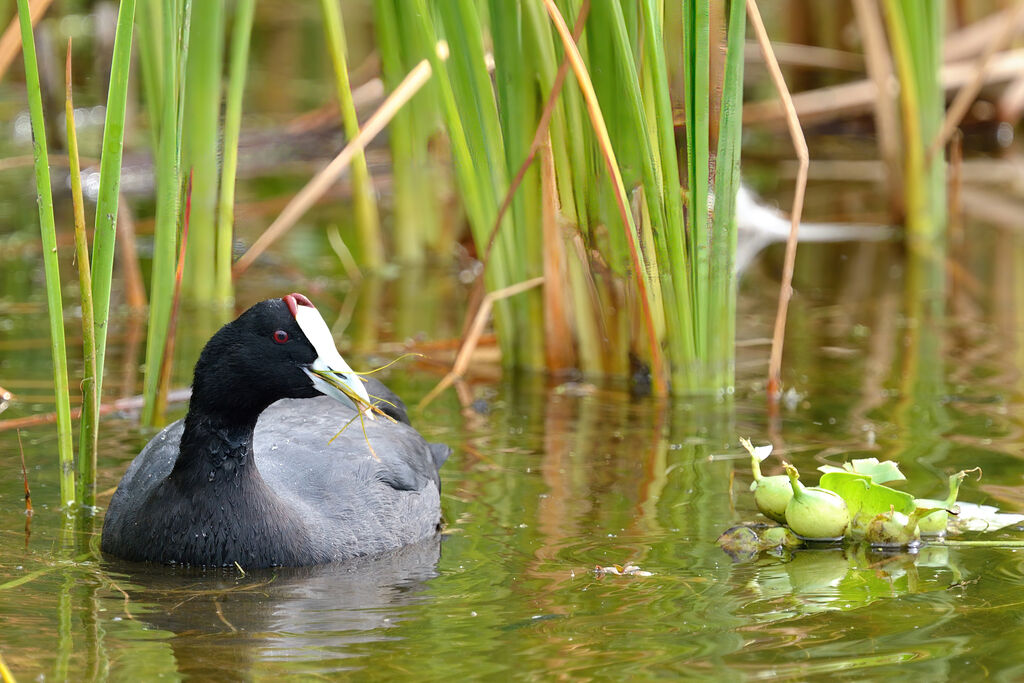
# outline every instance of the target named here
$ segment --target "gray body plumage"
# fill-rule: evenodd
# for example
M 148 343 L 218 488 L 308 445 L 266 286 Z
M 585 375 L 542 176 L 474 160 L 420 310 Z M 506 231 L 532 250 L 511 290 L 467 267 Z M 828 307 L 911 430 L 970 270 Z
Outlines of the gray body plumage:
M 211 457 L 205 471 L 196 471 L 187 482 L 171 476 L 180 451 L 183 420 L 170 425 L 152 440 L 132 462 L 111 501 L 104 524 L 102 550 L 129 560 L 198 565 L 239 565 L 247 567 L 317 564 L 382 553 L 436 535 L 440 522 L 438 469 L 450 453 L 447 446 L 427 443 L 411 426 L 381 417 L 365 422 L 365 435 L 357 418 L 331 443 L 327 443 L 354 415 L 354 410 L 328 398 L 281 399 L 261 413 L 251 443 L 232 443 L 230 435 L 224 436 L 223 457 Z

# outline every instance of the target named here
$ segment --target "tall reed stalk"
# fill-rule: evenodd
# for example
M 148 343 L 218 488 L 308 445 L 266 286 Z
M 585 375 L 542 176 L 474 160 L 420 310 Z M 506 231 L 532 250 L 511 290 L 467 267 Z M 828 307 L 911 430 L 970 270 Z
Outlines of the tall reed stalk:
M 77 167 L 77 141 L 75 135 L 71 92 L 70 53 L 67 70 L 67 113 L 69 152 L 73 165 L 71 174 L 73 198 L 76 202 L 76 231 L 83 317 L 83 352 L 84 356 L 83 401 L 80 425 L 78 482 L 80 502 L 89 509 L 95 506 L 100 405 L 102 401 L 103 362 L 108 331 L 114 246 L 120 195 L 120 181 L 135 8 L 135 0 L 122 0 L 119 8 L 108 90 L 100 163 L 100 171 L 92 259 L 85 244 L 84 213 Z
M 351 170 L 352 194 L 362 260 L 367 268 L 379 269 L 384 262 L 383 244 L 373 182 L 368 169 L 364 152 L 360 150 L 353 158 Z M 360 127 L 348 77 L 347 52 L 344 29 L 339 0 L 320 0 L 328 48 L 330 52 L 335 76 L 337 96 L 346 137 L 350 140 L 358 135 Z
M 713 172 L 709 171 L 714 179 L 714 198 L 710 260 L 708 307 L 708 319 L 714 322 L 706 332 L 708 338 L 706 364 L 709 374 L 709 384 L 713 387 L 727 387 L 732 384 L 734 375 L 737 278 L 735 271 L 735 255 L 737 244 L 736 215 L 736 197 L 740 183 L 740 164 L 742 129 L 742 100 L 745 30 L 745 3 L 735 0 L 730 5 L 726 28 L 727 42 L 718 125 L 718 146 Z
M 230 45 L 229 76 L 225 109 L 223 166 L 221 170 L 217 225 L 216 264 L 216 298 L 223 310 L 228 310 L 233 302 L 233 291 L 231 271 L 233 250 L 234 203 L 242 108 L 245 87 L 249 48 L 255 8 L 255 0 L 239 0 L 236 5 Z
M 96 337 L 96 399 L 102 398 L 103 373 L 108 325 L 119 198 L 127 100 L 136 4 L 135 0 L 121 0 L 118 14 L 107 99 L 100 163 L 100 172 L 94 228 L 92 264 L 93 295 Z M 95 422 L 90 429 L 97 430 Z
M 440 170 L 430 155 L 431 140 L 438 132 L 438 106 L 436 88 L 429 83 L 394 116 L 389 128 L 389 141 L 394 162 L 391 169 L 394 201 L 391 255 L 398 263 L 417 264 L 426 260 L 429 251 L 450 254 L 450 240 L 444 240 L 441 225 L 441 210 L 438 198 L 443 185 Z M 417 22 L 403 8 L 402 0 L 373 0 L 377 46 L 381 61 L 382 76 L 386 86 L 393 91 L 431 46 L 418 47 Z
M 453 49 L 447 62 L 442 61 L 433 49 L 428 49 L 425 56 L 431 60 L 454 162 L 456 176 L 472 233 L 480 251 L 484 250 L 496 217 L 501 196 L 507 188 L 507 167 L 497 109 L 484 55 L 482 26 L 477 6 L 469 0 L 435 4 L 428 9 L 426 0 L 415 0 L 415 19 L 422 46 L 433 46 L 437 41 L 439 32 L 429 9 L 438 11 L 440 28 L 449 36 Z M 501 300 L 495 307 L 495 321 L 505 364 L 543 367 L 543 350 L 541 344 L 534 343 L 543 327 L 542 318 L 529 319 L 527 307 L 513 308 L 509 300 Z M 528 259 L 526 252 L 515 253 L 523 245 L 509 229 L 499 233 L 487 270 L 488 286 L 496 288 L 524 281 Z M 533 258 L 532 263 L 539 267 L 541 260 Z
M 593 2 L 582 39 L 574 46 L 563 15 L 574 16 L 588 5 L 573 0 L 534 2 L 489 2 L 485 6 L 462 0 L 430 6 L 419 0 L 415 16 L 425 45 L 438 35 L 446 37 L 452 52 L 447 69 L 434 65 L 461 198 L 478 252 L 486 258 L 486 287 L 505 288 L 541 274 L 543 242 L 565 255 L 547 263 L 546 304 L 571 313 L 571 338 L 544 338 L 541 294 L 523 294 L 498 306 L 495 323 L 506 365 L 544 367 L 544 345 L 573 345 L 583 371 L 623 373 L 632 362 L 637 378 L 648 372 L 653 390 L 680 393 L 728 391 L 733 381 L 735 197 L 739 184 L 739 148 L 745 5 L 731 2 L 720 32 L 707 3 L 687 3 L 677 23 L 667 27 L 662 2 Z M 506 218 L 495 227 L 495 212 L 522 160 L 532 154 L 531 141 L 565 53 L 571 52 L 574 77 L 562 89 L 550 112 L 550 165 L 556 182 L 545 194 L 539 171 L 532 167 L 523 177 Z M 665 42 L 683 45 L 683 93 L 671 93 Z M 552 230 L 552 219 L 539 220 L 545 197 L 557 197 L 560 220 L 571 226 L 569 233 Z M 678 151 L 672 101 L 684 101 L 685 152 Z M 489 26 L 494 52 L 493 86 L 486 69 L 481 37 Z M 725 62 L 713 80 L 710 63 L 725 47 Z M 565 328 L 548 319 L 549 329 Z M 557 234 L 563 245 L 551 245 Z
M 157 19 L 141 25 L 157 30 L 157 35 L 149 35 L 141 42 L 155 54 L 149 58 L 160 66 L 152 75 L 160 78 L 157 84 L 147 88 L 147 92 L 158 99 L 160 107 L 150 100 L 151 124 L 158 127 L 156 157 L 157 196 L 155 233 L 144 381 L 144 405 L 141 420 L 146 424 L 155 424 L 162 419 L 160 381 L 174 295 L 177 245 L 182 189 L 181 154 L 185 91 L 191 21 L 192 0 L 164 0 L 160 3 L 150 3 L 146 13 L 158 14 Z
M 901 85 L 900 95 L 904 148 L 904 185 L 908 239 L 913 252 L 923 255 L 935 256 L 941 254 L 946 220 L 945 163 L 941 152 L 929 156 L 928 149 L 942 127 L 945 109 L 944 91 L 939 80 L 944 29 L 945 4 L 928 2 L 922 3 L 886 0 L 883 7 L 895 64 Z
M 84 207 L 72 92 L 71 39 L 68 40 L 65 75 L 66 81 L 65 111 L 69 165 L 73 206 L 76 259 L 80 284 L 83 339 L 83 352 L 82 405 L 79 444 L 78 499 L 83 506 L 91 507 L 95 505 L 95 491 L 98 437 L 99 400 L 96 383 L 96 341 L 90 258 L 86 234 Z
M 187 247 L 188 266 L 182 285 L 185 298 L 205 305 L 214 300 L 217 280 L 216 272 L 217 228 L 230 232 L 230 226 L 217 226 L 217 204 L 218 196 L 222 70 L 224 65 L 224 3 L 219 1 L 195 2 L 187 57 L 182 57 L 186 65 L 182 126 L 178 133 L 182 138 L 181 169 L 190 169 L 194 179 L 191 200 L 191 235 Z
M 54 381 L 57 418 L 60 496 L 62 506 L 69 512 L 75 501 L 74 457 L 72 441 L 67 361 L 61 289 L 47 147 L 38 68 L 33 33 L 27 0 L 17 0 L 25 69 L 28 100 L 32 131 L 37 200 L 39 213 L 50 332 L 50 342 Z

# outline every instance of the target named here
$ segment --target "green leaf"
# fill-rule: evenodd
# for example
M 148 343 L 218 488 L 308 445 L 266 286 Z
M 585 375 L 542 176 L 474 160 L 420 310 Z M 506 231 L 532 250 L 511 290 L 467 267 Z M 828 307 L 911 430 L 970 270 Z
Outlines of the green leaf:
M 905 480 L 905 477 L 899 469 L 898 464 L 889 460 L 880 462 L 875 458 L 868 458 L 864 459 L 856 459 L 843 464 L 842 468 L 826 465 L 819 466 L 818 470 L 824 473 L 839 472 L 847 472 L 865 475 L 870 477 L 874 483 L 881 484 L 891 481 Z
M 888 512 L 893 509 L 904 514 L 911 514 L 916 507 L 914 499 L 911 495 L 874 482 L 870 475 L 851 472 L 840 471 L 824 473 L 818 486 L 835 492 L 843 498 L 847 505 L 852 519 L 858 515 L 871 517 Z

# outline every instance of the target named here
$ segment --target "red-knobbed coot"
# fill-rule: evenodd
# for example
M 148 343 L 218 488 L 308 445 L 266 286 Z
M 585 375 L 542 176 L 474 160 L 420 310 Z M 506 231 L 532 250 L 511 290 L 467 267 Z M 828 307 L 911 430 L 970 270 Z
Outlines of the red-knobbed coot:
M 192 396 L 187 416 L 160 432 L 132 462 L 114 494 L 104 521 L 101 550 L 126 560 L 209 566 L 239 565 L 244 568 L 313 565 L 380 553 L 436 535 L 441 521 L 438 471 L 450 452 L 446 445 L 428 443 L 410 426 L 403 403 L 379 381 L 359 379 L 338 354 L 326 323 L 305 296 L 295 294 L 258 303 L 218 331 L 205 346 L 195 367 Z M 370 400 L 393 419 L 364 415 L 365 434 L 358 421 L 327 443 Z M 333 373 L 335 384 L 323 380 L 324 372 Z

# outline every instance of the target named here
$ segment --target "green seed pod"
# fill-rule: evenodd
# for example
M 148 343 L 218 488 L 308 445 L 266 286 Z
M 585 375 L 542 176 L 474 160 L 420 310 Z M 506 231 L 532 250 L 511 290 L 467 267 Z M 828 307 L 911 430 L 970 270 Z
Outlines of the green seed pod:
M 756 504 L 760 512 L 772 520 L 782 523 L 786 522 L 785 510 L 793 495 L 792 488 L 787 477 L 782 475 L 756 478 L 751 486 Z
M 844 500 L 837 493 L 817 487 L 804 487 L 800 481 L 798 472 L 792 465 L 784 463 L 793 493 L 793 497 L 787 505 L 785 513 L 787 526 L 798 535 L 809 540 L 836 540 L 843 536 L 849 523 L 849 513 Z
M 754 480 L 749 489 L 754 492 L 755 502 L 760 512 L 770 519 L 780 523 L 786 523 L 785 513 L 786 507 L 793 494 L 787 476 L 783 475 L 764 477 L 761 473 L 759 460 L 748 440 L 744 445 L 749 451 L 751 455 L 751 467 Z

